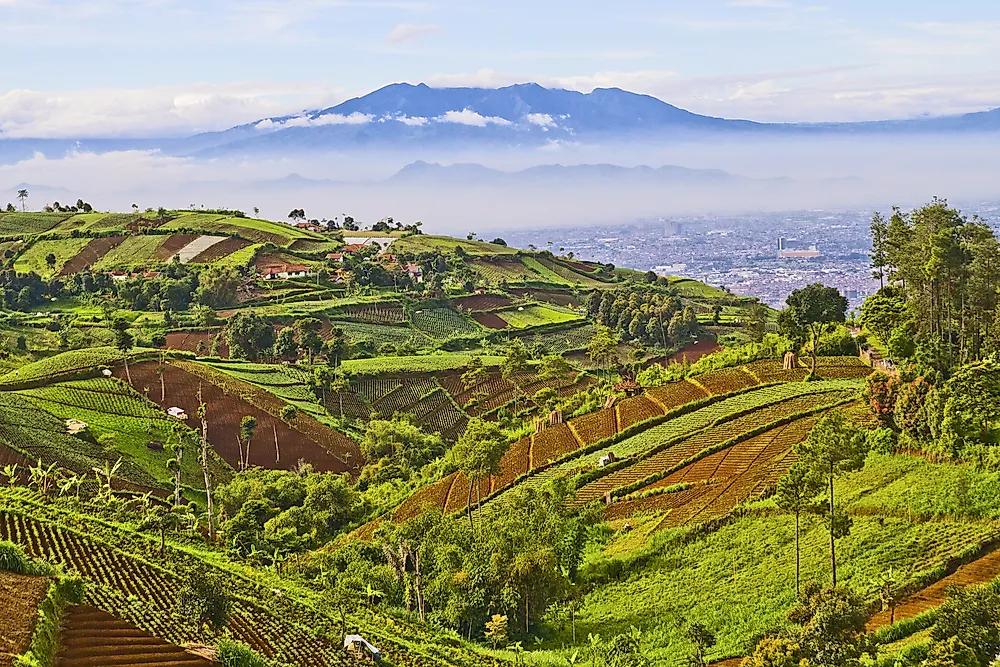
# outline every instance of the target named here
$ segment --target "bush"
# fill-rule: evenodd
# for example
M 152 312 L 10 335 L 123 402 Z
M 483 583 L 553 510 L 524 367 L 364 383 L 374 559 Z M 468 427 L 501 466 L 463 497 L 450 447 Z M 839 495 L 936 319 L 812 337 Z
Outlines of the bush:
M 272 663 L 257 653 L 244 643 L 227 637 L 221 637 L 216 645 L 217 653 L 217 662 L 227 667 L 271 667 Z
M 29 556 L 20 545 L 7 541 L 0 541 L 0 570 L 18 574 L 37 576 L 50 576 L 55 573 L 54 569 L 47 563 L 33 559 Z

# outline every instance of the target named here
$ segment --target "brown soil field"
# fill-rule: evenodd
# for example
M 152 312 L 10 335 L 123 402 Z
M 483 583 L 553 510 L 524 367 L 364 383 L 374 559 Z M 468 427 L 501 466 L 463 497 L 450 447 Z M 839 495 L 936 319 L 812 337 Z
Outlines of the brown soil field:
M 60 646 L 54 663 L 56 667 L 91 667 L 117 665 L 141 665 L 145 667 L 171 667 L 209 665 L 213 663 L 180 647 L 148 634 L 134 625 L 93 607 L 83 606 L 73 606 L 66 609 L 60 634 Z
M 186 332 L 180 331 L 168 333 L 166 337 L 166 349 L 194 352 L 207 355 L 210 351 L 217 332 L 201 331 Z M 220 343 L 218 353 L 221 358 L 229 359 L 229 350 L 224 338 Z M 199 352 L 198 344 L 203 343 L 203 350 Z
M 92 240 L 75 256 L 64 265 L 59 274 L 61 276 L 70 275 L 80 272 L 87 266 L 91 266 L 98 261 L 111 250 L 121 243 L 126 238 L 123 236 L 108 236 L 110 237 L 96 238 Z
M 954 586 L 962 587 L 991 581 L 1000 575 L 1000 549 L 997 549 L 972 562 L 962 566 L 958 570 L 900 602 L 894 612 L 894 620 L 898 621 L 916 616 L 923 612 L 941 605 L 947 600 L 947 588 Z M 886 610 L 874 615 L 867 626 L 870 630 L 889 625 L 890 612 Z
M 473 313 L 471 316 L 476 322 L 485 327 L 492 329 L 506 329 L 509 325 L 501 317 L 489 312 L 484 313 Z
M 469 296 L 461 297 L 452 300 L 454 305 L 466 311 L 487 311 L 510 306 L 513 302 L 508 296 L 495 294 L 481 294 Z
M 547 290 L 523 288 L 515 288 L 510 290 L 513 293 L 540 301 L 566 307 L 580 305 L 581 300 L 573 295 L 572 292 L 561 290 Z
M 253 243 L 245 239 L 230 237 L 211 246 L 194 257 L 190 263 L 208 263 L 225 257 L 239 250 L 252 244 Z
M 168 237 L 156 250 L 154 254 L 154 259 L 161 262 L 165 262 L 171 259 L 180 250 L 194 240 L 200 236 L 197 234 L 176 234 Z
M 47 593 L 49 581 L 42 577 L 31 577 L 0 571 L 0 600 L 2 600 L 2 615 L 3 623 L 0 627 L 0 667 L 7 667 L 13 664 L 13 656 L 20 655 L 28 649 L 38 617 L 38 605 Z
M 683 348 L 669 357 L 669 361 L 680 363 L 686 358 L 689 363 L 694 363 L 702 357 L 723 349 L 714 339 L 702 339 Z
M 214 449 L 235 469 L 239 466 L 239 447 L 237 436 L 242 418 L 250 415 L 258 421 L 257 434 L 250 448 L 250 465 L 273 469 L 291 469 L 301 460 L 312 464 L 317 471 L 352 472 L 364 465 L 358 446 L 344 435 L 326 427 L 300 412 L 294 421 L 295 429 L 247 399 L 253 399 L 258 405 L 272 399 L 276 413 L 285 403 L 267 393 L 235 380 L 228 384 L 230 391 L 183 369 L 173 363 L 166 366 L 164 377 L 167 391 L 165 400 L 159 400 L 159 391 L 151 391 L 151 399 L 157 400 L 163 408 L 175 406 L 182 408 L 188 415 L 188 425 L 197 429 L 198 389 L 200 385 L 208 416 L 208 439 Z M 157 362 L 144 362 L 131 367 L 131 372 L 136 386 L 159 387 L 159 378 L 156 373 Z M 120 368 L 117 375 L 124 375 Z M 278 442 L 276 452 L 275 436 Z

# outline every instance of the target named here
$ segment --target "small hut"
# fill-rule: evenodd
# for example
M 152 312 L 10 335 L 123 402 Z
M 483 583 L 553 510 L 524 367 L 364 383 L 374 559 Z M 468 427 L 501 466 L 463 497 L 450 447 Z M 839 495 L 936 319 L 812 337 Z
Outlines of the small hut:
M 374 662 L 381 662 L 381 651 L 374 646 L 360 635 L 347 635 L 344 639 L 344 648 L 350 656 L 358 660 Z
M 798 363 L 798 359 L 794 352 L 789 351 L 785 353 L 783 360 L 783 368 L 786 370 L 791 370 L 795 369 L 799 367 Z

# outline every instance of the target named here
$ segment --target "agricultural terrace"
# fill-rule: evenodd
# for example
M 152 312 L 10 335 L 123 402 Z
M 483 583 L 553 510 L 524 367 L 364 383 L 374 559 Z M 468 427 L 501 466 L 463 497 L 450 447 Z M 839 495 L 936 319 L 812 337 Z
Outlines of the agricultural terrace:
M 85 534 L 70 526 L 80 524 L 79 514 L 58 508 L 35 495 L 0 490 L 0 540 L 11 540 L 31 554 L 86 580 L 85 604 L 176 646 L 214 643 L 214 639 L 188 617 L 173 613 L 181 590 L 193 571 L 203 570 L 220 579 L 231 605 L 226 631 L 264 656 L 295 664 L 345 667 L 349 663 L 341 648 L 338 619 L 333 613 L 319 611 L 314 603 L 315 591 L 301 587 L 277 576 L 228 559 L 223 552 L 200 552 L 186 546 L 178 548 L 169 540 L 161 556 L 157 539 L 94 517 L 87 517 Z M 351 619 L 396 664 L 422 663 L 443 665 L 464 664 L 472 657 L 466 648 L 456 647 L 443 652 L 431 634 L 419 626 L 363 610 Z

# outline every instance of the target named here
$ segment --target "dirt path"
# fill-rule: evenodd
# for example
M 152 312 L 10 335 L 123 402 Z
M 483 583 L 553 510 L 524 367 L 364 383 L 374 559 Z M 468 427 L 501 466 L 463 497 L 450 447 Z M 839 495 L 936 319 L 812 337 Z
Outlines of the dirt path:
M 895 609 L 894 620 L 898 621 L 916 616 L 923 612 L 941 605 L 947 600 L 946 589 L 951 586 L 965 586 L 989 582 L 1000 576 L 1000 549 L 996 549 L 975 561 L 962 566 L 955 572 L 903 600 Z M 876 629 L 890 624 L 890 614 L 888 609 L 873 616 L 868 625 L 868 629 Z

